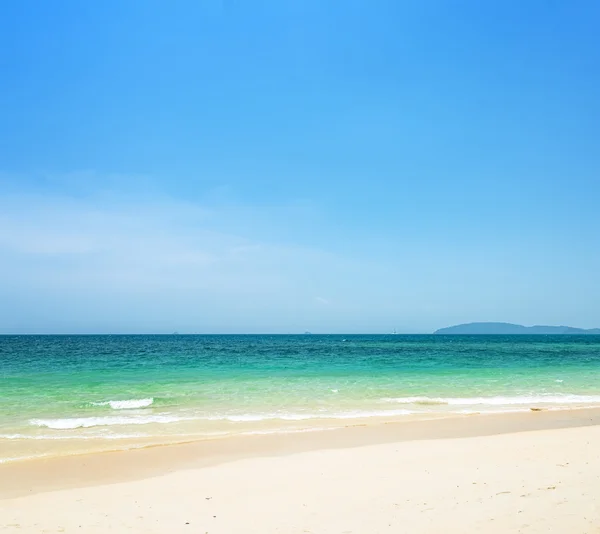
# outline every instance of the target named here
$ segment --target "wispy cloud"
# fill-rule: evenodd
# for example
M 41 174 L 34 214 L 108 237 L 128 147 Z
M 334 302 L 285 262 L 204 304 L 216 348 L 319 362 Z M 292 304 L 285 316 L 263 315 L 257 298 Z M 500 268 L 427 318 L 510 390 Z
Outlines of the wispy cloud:
M 77 196 L 33 191 L 15 191 L 0 198 L 0 277 L 10 282 L 1 292 L 0 319 L 5 330 L 53 328 L 95 330 L 94 325 L 105 325 L 107 329 L 137 330 L 159 329 L 167 330 L 222 331 L 259 330 L 286 331 L 296 324 L 299 329 L 315 328 L 314 301 L 322 306 L 330 303 L 329 299 L 310 296 L 321 290 L 340 292 L 347 282 L 336 273 L 362 270 L 355 262 L 324 250 L 260 238 L 254 224 L 253 211 L 249 206 L 216 208 L 162 196 L 148 196 L 136 199 L 126 194 L 92 193 Z M 280 207 L 261 208 L 263 217 L 280 226 L 285 220 L 285 210 Z M 36 315 L 31 308 L 44 311 L 33 326 L 25 326 Z M 16 300 L 19 304 L 16 308 L 7 304 Z
M 539 314 L 539 309 L 553 309 L 555 278 L 543 279 L 542 256 L 524 271 L 523 257 L 500 250 L 473 254 L 449 242 L 433 248 L 429 242 L 387 241 L 379 248 L 353 240 L 351 249 L 342 254 L 331 240 L 318 234 L 321 220 L 314 207 L 296 202 L 289 205 L 264 206 L 239 201 L 229 189 L 192 199 L 173 198 L 157 187 L 142 187 L 144 178 L 106 178 L 93 174 L 90 186 L 76 181 L 75 175 L 28 187 L 0 176 L 0 296 L 0 332 L 171 332 L 255 332 L 392 331 L 428 331 L 435 327 L 480 317 L 498 319 L 498 302 L 505 302 L 503 317 L 514 322 L 561 322 Z M 584 302 L 595 302 L 591 297 L 581 298 L 590 288 L 563 284 L 568 290 L 561 298 L 575 318 Z M 521 297 L 526 290 L 531 307 L 524 308 Z M 296 239 L 296 228 L 304 229 L 304 239 Z M 306 240 L 316 226 L 316 238 Z

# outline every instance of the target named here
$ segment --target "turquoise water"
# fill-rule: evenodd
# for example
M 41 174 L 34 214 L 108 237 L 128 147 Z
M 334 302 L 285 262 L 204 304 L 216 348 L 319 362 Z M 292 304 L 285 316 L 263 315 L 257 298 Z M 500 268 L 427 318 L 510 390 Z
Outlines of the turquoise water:
M 264 336 L 139 336 L 0 336 L 0 461 L 46 455 L 130 447 L 156 443 L 216 437 L 235 433 L 302 431 L 365 422 L 483 412 L 525 411 L 533 407 L 555 408 L 600 406 L 600 336 Z

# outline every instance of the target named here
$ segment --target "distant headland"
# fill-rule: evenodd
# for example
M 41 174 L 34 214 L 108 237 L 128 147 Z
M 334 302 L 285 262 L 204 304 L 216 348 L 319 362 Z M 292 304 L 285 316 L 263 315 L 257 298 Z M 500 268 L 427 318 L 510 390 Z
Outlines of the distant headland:
M 476 322 L 446 327 L 435 331 L 434 334 L 449 335 L 471 335 L 475 334 L 488 335 L 492 334 L 501 335 L 570 335 L 600 335 L 600 328 L 588 329 L 584 329 L 566 326 L 551 326 L 539 325 L 528 327 L 521 325 L 508 323 L 490 322 Z

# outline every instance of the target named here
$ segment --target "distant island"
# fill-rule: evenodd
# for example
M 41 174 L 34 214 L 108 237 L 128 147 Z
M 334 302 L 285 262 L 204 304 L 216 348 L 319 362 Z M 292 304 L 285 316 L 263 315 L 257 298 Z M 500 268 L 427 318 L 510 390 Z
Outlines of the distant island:
M 567 335 L 571 334 L 578 335 L 600 335 L 600 328 L 588 329 L 584 329 L 566 326 L 551 326 L 539 325 L 528 327 L 516 324 L 492 322 L 476 322 L 447 327 L 435 331 L 434 334 L 449 335 L 488 335 L 492 334 L 501 335 Z

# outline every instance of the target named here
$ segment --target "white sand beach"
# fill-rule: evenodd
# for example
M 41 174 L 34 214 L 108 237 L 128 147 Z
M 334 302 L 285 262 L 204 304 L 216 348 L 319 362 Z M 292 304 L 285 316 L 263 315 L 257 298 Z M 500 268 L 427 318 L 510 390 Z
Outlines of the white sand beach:
M 423 422 L 433 438 L 393 440 L 394 425 L 303 434 L 299 439 L 259 436 L 240 444 L 247 450 L 236 453 L 222 442 L 212 442 L 212 462 L 198 463 L 199 445 L 175 446 L 41 462 L 25 462 L 0 467 L 0 527 L 3 532 L 176 533 L 228 534 L 237 533 L 295 533 L 331 534 L 407 532 L 412 533 L 511 533 L 600 533 L 600 428 L 590 419 L 585 427 L 557 428 L 566 415 L 543 414 L 550 429 L 464 437 L 436 437 L 455 425 L 459 434 L 488 433 L 497 422 L 501 430 L 513 424 L 525 429 L 539 414 L 521 415 L 517 418 L 483 416 L 455 422 Z M 472 432 L 463 431 L 474 423 Z M 58 473 L 64 468 L 64 480 Z

